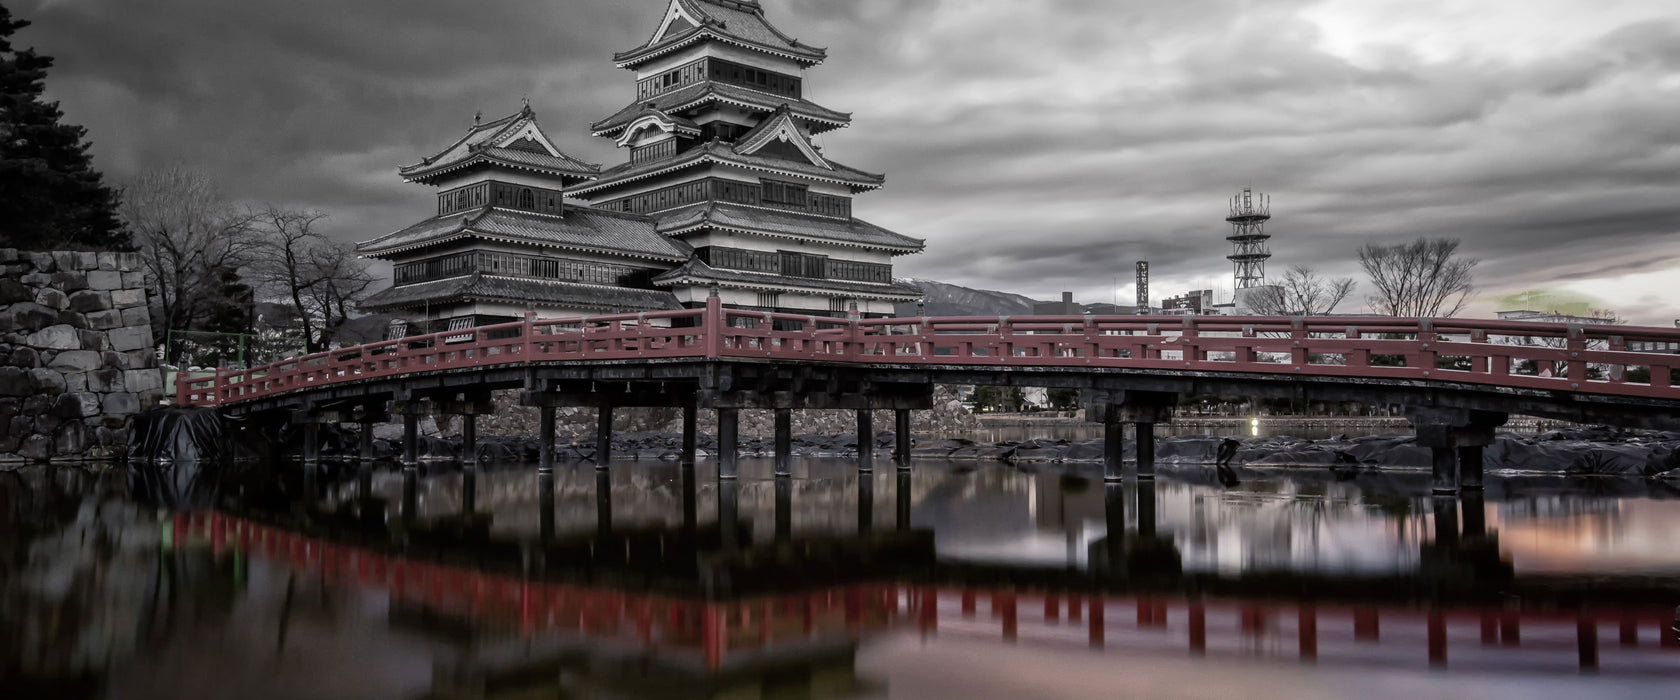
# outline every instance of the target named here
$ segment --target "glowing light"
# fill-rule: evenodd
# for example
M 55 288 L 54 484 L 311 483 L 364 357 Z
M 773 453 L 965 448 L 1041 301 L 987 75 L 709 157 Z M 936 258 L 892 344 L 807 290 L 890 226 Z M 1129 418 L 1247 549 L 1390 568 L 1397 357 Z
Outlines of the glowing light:
M 1252 418 L 1250 423 L 1251 427 L 1251 436 L 1255 437 L 1259 437 L 1259 425 L 1260 421 L 1256 418 Z

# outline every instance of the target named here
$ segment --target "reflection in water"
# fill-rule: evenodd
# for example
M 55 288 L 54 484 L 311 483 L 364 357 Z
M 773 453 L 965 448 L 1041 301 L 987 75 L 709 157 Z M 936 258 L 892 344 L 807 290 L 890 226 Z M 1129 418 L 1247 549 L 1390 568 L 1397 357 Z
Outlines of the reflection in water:
M 770 464 L 746 461 L 739 480 L 719 481 L 712 465 L 634 464 L 543 473 L 521 465 L 472 475 L 343 469 L 350 483 L 322 484 L 323 498 L 277 511 L 155 512 L 127 500 L 120 473 L 44 468 L 0 472 L 0 696 L 98 696 L 119 688 L 123 697 L 268 696 L 412 697 L 502 693 L 542 687 L 575 696 L 830 695 L 881 691 L 853 666 L 858 649 L 890 630 L 1087 645 L 1407 664 L 1526 668 L 1551 654 L 1606 673 L 1676 673 L 1679 654 L 1658 651 L 1657 623 L 1671 621 L 1680 559 L 1670 537 L 1680 523 L 1680 502 L 1646 483 L 1492 479 L 1485 497 L 1434 498 L 1426 474 L 1362 473 L 1346 480 L 1315 470 L 1258 472 L 1227 488 L 1207 469 L 1167 470 L 1157 482 L 1107 484 L 1069 473 L 1019 471 L 1003 465 L 917 464 L 915 470 L 864 474 L 839 461 L 796 463 L 793 477 L 772 477 Z

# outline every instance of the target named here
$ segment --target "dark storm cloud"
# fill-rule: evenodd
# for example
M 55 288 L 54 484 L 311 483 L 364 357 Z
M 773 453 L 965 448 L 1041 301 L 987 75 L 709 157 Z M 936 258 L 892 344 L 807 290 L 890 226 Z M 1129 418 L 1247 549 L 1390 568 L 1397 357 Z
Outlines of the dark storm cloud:
M 1435 55 L 1410 47 L 1379 47 L 1360 60 L 1324 47 L 1335 37 L 1308 17 L 1324 3 L 1203 0 L 1161 3 L 1085 0 L 765 0 L 773 21 L 800 40 L 830 49 L 830 62 L 808 72 L 809 98 L 856 115 L 853 127 L 820 138 L 834 159 L 889 176 L 887 190 L 859 198 L 859 215 L 929 241 L 929 254 L 900 259 L 903 273 L 1050 298 L 1065 287 L 1100 301 L 1140 258 L 1151 259 L 1160 292 L 1228 280 L 1225 200 L 1248 184 L 1275 195 L 1274 269 L 1305 262 L 1337 274 L 1356 274 L 1352 258 L 1359 245 L 1425 235 L 1457 237 L 1482 260 L 1481 285 L 1494 292 L 1680 265 L 1680 118 L 1680 19 L 1636 21 L 1544 51 Z M 378 0 L 259 3 L 194 0 L 12 0 L 15 12 L 38 23 L 22 37 L 61 59 L 49 85 L 73 119 L 91 128 L 100 164 L 119 179 L 159 161 L 180 160 L 217 173 L 234 196 L 326 209 L 344 238 L 361 238 L 412 223 L 429 209 L 423 189 L 398 182 L 392 170 L 448 143 L 481 108 L 490 118 L 511 111 L 527 95 L 562 146 L 591 161 L 615 163 L 623 157 L 586 127 L 631 100 L 632 76 L 611 66 L 611 54 L 642 43 L 658 22 L 663 0 L 534 0 L 461 3 Z M 1431 32 L 1466 46 L 1501 40 L 1505 31 L 1443 23 Z

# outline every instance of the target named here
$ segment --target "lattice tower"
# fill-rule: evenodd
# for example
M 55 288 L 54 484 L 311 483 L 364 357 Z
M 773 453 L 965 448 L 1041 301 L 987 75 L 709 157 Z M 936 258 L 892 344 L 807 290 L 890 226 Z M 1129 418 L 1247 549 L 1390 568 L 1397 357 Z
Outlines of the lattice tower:
M 1233 253 L 1227 258 L 1233 262 L 1235 287 L 1240 290 L 1264 285 L 1265 271 L 1265 261 L 1271 257 L 1267 243 L 1270 237 L 1264 230 L 1265 223 L 1270 219 L 1270 197 L 1247 188 L 1230 200 L 1230 214 L 1226 220 L 1233 225 L 1234 231 L 1228 239 L 1233 245 Z
M 1136 291 L 1137 315 L 1147 315 L 1150 309 L 1149 304 L 1150 295 L 1149 286 L 1149 261 L 1137 261 L 1136 266 Z

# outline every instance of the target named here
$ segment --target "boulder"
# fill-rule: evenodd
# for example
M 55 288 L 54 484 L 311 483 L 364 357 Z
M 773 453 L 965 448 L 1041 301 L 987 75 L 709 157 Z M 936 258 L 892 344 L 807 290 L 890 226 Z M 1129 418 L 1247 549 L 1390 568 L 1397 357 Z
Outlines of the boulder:
M 109 350 L 109 344 L 106 333 L 89 329 L 78 329 L 77 333 L 82 349 L 97 351 Z
M 88 448 L 86 426 L 80 421 L 67 421 L 59 428 L 54 437 L 53 445 L 56 456 L 81 456 Z
M 110 415 L 131 415 L 139 412 L 140 406 L 137 394 L 126 392 L 106 394 L 103 403 L 103 410 Z
M 101 409 L 101 402 L 96 394 L 84 392 L 70 392 L 59 395 L 53 403 L 51 410 L 53 414 L 63 418 L 82 418 L 91 417 L 99 414 Z
M 81 273 L 60 271 L 51 275 L 50 285 L 67 293 L 71 293 L 88 289 L 85 275 Z
M 25 439 L 17 451 L 18 456 L 30 460 L 45 460 L 52 456 L 53 440 L 51 436 L 35 434 Z
M 81 343 L 75 329 L 67 325 L 56 325 L 44 328 L 28 335 L 24 342 L 30 346 L 42 349 L 65 350 L 77 350 L 81 348 Z
M 124 352 L 146 348 L 151 344 L 151 334 L 149 328 L 137 327 L 124 327 L 113 330 L 108 333 L 108 339 L 113 350 L 120 352 Z
M 122 370 L 104 368 L 106 369 L 96 369 L 88 373 L 88 389 L 94 392 L 105 393 L 125 391 L 124 375 Z
M 36 331 L 53 325 L 59 321 L 59 310 L 28 301 L 13 304 L 0 312 L 0 327 L 20 331 Z
M 149 311 L 144 305 L 121 309 L 122 326 L 146 327 L 149 333 L 150 319 Z
M 112 291 L 124 288 L 123 273 L 115 271 L 96 270 L 87 273 L 88 286 L 94 290 Z
M 29 370 L 17 367 L 0 367 L 0 396 L 17 397 L 27 397 L 36 393 L 36 385 Z
M 86 372 L 101 368 L 104 364 L 103 359 L 100 353 L 92 350 L 71 350 L 58 353 L 48 367 L 55 369 L 76 372 Z
M 157 369 L 132 369 L 124 372 L 124 385 L 128 391 L 139 392 L 161 391 L 163 387 L 162 372 Z
M 114 309 L 109 309 L 86 314 L 86 321 L 88 326 L 97 330 L 109 330 L 119 328 L 124 325 L 121 311 Z
M 20 346 L 12 349 L 6 363 L 12 366 L 26 368 L 26 369 L 38 367 L 41 363 L 40 359 L 39 352 L 33 348 L 25 346 Z
M 34 297 L 27 286 L 17 279 L 7 278 L 0 278 L 0 306 L 30 300 Z
M 113 252 L 99 252 L 97 255 L 97 269 L 108 271 L 118 270 L 117 259 L 117 253 Z
M 113 308 L 110 291 L 82 290 L 70 294 L 68 298 L 70 310 L 76 311 L 84 314 Z
M 36 270 L 43 273 L 50 273 L 57 270 L 57 265 L 52 255 L 47 252 L 33 252 L 29 254 L 30 260 Z
M 132 289 L 118 289 L 110 292 L 110 299 L 113 306 L 119 309 L 125 309 L 144 306 L 146 302 L 144 289 L 138 288 Z
M 56 395 L 64 393 L 67 389 L 67 384 L 62 374 L 56 370 L 44 368 L 30 370 L 30 375 L 36 387 L 37 392 L 48 395 Z

